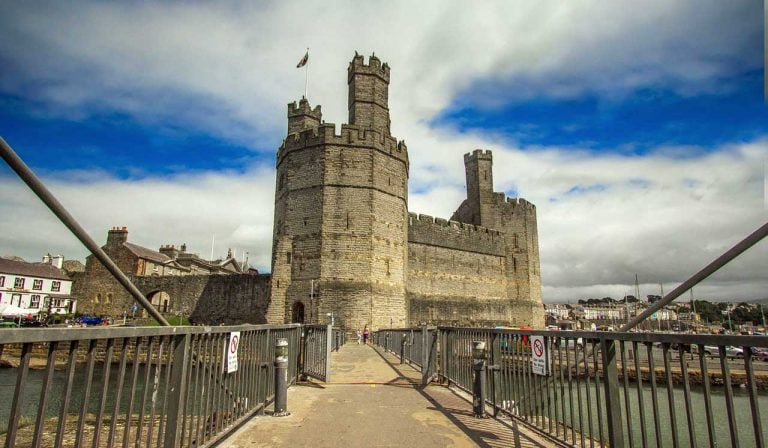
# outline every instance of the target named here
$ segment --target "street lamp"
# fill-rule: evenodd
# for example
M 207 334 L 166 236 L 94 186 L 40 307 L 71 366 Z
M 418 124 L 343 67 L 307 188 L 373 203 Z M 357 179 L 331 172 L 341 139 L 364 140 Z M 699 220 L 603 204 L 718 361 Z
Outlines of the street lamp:
M 331 323 L 331 326 L 334 326 L 335 320 L 334 322 L 334 317 L 333 312 L 330 312 L 326 314 L 330 319 Z

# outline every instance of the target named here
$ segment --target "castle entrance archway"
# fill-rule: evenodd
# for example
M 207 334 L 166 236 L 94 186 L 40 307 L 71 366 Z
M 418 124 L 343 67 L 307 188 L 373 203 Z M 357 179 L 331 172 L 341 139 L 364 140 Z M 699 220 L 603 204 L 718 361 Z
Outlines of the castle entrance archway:
M 149 294 L 147 297 L 152 305 L 161 313 L 166 313 L 170 312 L 170 297 L 168 293 L 164 291 L 156 291 Z M 148 318 L 148 314 L 146 310 L 143 311 L 143 316 Z
M 305 305 L 300 301 L 298 301 L 293 304 L 292 311 L 292 323 L 304 323 L 305 313 Z

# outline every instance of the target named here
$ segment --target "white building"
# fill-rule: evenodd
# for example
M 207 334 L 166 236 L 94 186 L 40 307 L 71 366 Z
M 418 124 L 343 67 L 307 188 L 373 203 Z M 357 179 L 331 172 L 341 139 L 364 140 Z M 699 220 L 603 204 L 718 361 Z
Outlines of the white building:
M 0 304 L 7 304 L 21 309 L 20 314 L 25 315 L 30 314 L 35 315 L 44 312 L 51 314 L 67 314 L 76 312 L 76 300 L 71 295 L 72 280 L 61 270 L 64 257 L 47 255 L 41 263 L 29 263 L 22 261 L 0 258 Z
M 545 314 L 549 315 L 557 319 L 570 319 L 571 315 L 571 311 L 570 307 L 564 304 L 547 303 L 545 306 Z

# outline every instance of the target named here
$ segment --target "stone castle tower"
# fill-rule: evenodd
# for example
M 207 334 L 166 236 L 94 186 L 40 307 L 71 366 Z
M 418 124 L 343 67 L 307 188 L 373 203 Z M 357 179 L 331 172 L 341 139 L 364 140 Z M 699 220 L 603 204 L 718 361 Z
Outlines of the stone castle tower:
M 390 67 L 372 55 L 366 64 L 364 58 L 356 53 L 348 68 L 348 124 L 342 124 L 338 135 L 333 124 L 323 122 L 320 105 L 312 109 L 306 98 L 288 105 L 288 132 L 277 153 L 275 211 L 273 240 L 271 296 L 268 316 L 283 316 L 286 322 L 329 323 L 331 313 L 336 324 L 349 329 L 399 327 L 421 323 L 465 325 L 520 325 L 543 326 L 536 212 L 534 204 L 493 192 L 491 152 L 478 150 L 466 155 L 467 197 L 450 221 L 408 213 L 408 152 L 405 144 L 391 135 L 388 96 Z
M 529 315 L 532 322 L 543 321 L 543 312 L 541 298 L 541 289 L 540 266 L 536 209 L 533 204 L 521 198 L 506 198 L 504 193 L 493 192 L 492 161 L 492 151 L 477 150 L 464 155 L 466 178 L 467 198 L 460 206 L 451 219 L 456 221 L 501 231 L 503 254 L 505 266 L 505 281 L 506 295 L 511 301 L 512 323 L 525 324 Z
M 320 105 L 312 109 L 306 99 L 288 105 L 288 134 L 278 151 L 272 269 L 272 308 L 284 307 L 287 321 L 326 322 L 328 313 L 332 313 L 336 324 L 349 328 L 403 326 L 407 324 L 407 309 L 405 288 L 407 255 L 407 200 L 408 154 L 404 143 L 391 136 L 388 97 L 390 67 L 372 55 L 366 65 L 363 57 L 357 54 L 348 66 L 349 107 L 349 124 L 342 124 L 340 134 L 336 134 L 334 124 L 323 123 Z

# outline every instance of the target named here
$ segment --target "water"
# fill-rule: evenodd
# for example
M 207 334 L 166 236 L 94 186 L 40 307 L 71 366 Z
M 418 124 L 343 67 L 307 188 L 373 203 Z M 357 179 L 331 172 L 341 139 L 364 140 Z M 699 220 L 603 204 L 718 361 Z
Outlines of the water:
M 29 369 L 24 394 L 23 412 L 21 419 L 22 423 L 34 422 L 37 414 L 45 371 Z M 0 432 L 6 432 L 18 373 L 15 368 L 0 369 L 0 423 Z M 64 399 L 67 374 L 66 370 L 55 370 L 48 397 L 48 402 L 45 415 L 49 418 L 58 416 Z M 85 389 L 86 363 L 76 365 L 70 401 L 67 411 L 68 414 L 80 414 Z M 86 413 L 97 414 L 101 402 L 104 371 L 104 363 L 97 363 L 94 367 L 93 375 Z M 110 370 L 110 375 L 104 410 L 105 417 L 110 417 L 114 407 L 118 377 L 118 365 L 113 365 Z M 145 388 L 146 364 L 139 365 L 139 372 L 134 397 L 133 414 L 138 415 Z M 130 394 L 132 364 L 127 364 L 122 387 L 119 412 L 123 414 L 127 411 Z M 165 366 L 162 367 L 155 409 L 156 414 L 161 411 L 165 394 Z M 151 390 L 157 366 L 153 364 L 150 371 L 150 381 L 145 413 L 149 413 L 151 409 Z
M 657 445 L 656 438 L 651 387 L 649 382 L 644 382 L 642 390 L 645 420 L 645 433 L 648 446 L 660 446 L 665 447 L 673 445 L 672 422 L 667 395 L 667 386 L 663 383 L 657 384 L 658 419 L 661 444 Z M 567 381 L 564 383 L 565 393 L 565 422 L 571 426 L 570 406 L 572 402 L 577 443 L 580 447 L 578 391 L 581 393 L 583 432 L 599 438 L 598 413 L 596 402 L 596 392 L 592 379 L 589 386 L 583 383 L 578 387 L 573 383 L 571 401 Z M 737 433 L 741 446 L 754 446 L 755 442 L 749 396 L 746 389 L 732 388 Z M 713 435 L 718 446 L 731 446 L 731 435 L 725 401 L 725 388 L 721 386 L 710 386 L 710 393 L 713 419 Z M 622 383 L 619 389 L 625 440 L 627 443 L 631 432 L 633 446 L 642 446 L 641 424 L 638 400 L 638 387 L 636 382 L 631 381 L 628 385 L 631 428 L 627 426 L 627 408 Z M 694 436 L 699 446 L 709 446 L 709 441 L 703 387 L 691 386 L 691 407 L 693 416 Z M 673 401 L 679 446 L 691 446 L 684 400 L 684 392 L 682 386 L 674 386 L 673 391 Z M 768 393 L 760 392 L 758 396 L 758 406 L 761 411 L 761 426 L 768 429 Z M 607 439 L 605 399 L 603 385 L 599 382 L 601 401 L 600 417 L 602 425 L 603 436 Z M 557 409 L 557 420 L 562 422 L 562 405 L 560 399 L 560 384 L 551 385 L 554 399 L 555 388 L 558 396 Z M 591 406 L 588 406 L 586 398 L 588 386 Z M 588 419 L 591 415 L 593 431 L 589 430 Z M 568 436 L 570 441 L 571 432 L 569 427 Z M 548 425 L 544 423 L 543 427 L 548 430 Z M 548 414 L 545 407 L 543 414 Z M 587 439 L 586 446 L 590 446 Z

